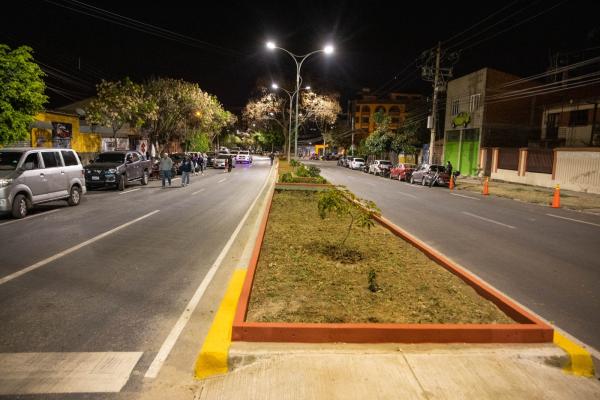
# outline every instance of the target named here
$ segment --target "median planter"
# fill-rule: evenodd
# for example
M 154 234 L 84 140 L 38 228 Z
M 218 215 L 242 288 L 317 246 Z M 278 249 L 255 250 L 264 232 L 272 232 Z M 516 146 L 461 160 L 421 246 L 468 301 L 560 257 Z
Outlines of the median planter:
M 232 337 L 234 341 L 298 342 L 348 342 L 361 343 L 388 342 L 421 343 L 427 342 L 514 343 L 552 342 L 552 329 L 446 258 L 383 218 L 374 216 L 375 226 L 369 230 L 353 229 L 346 242 L 345 249 L 340 252 L 338 239 L 344 236 L 348 221 L 336 218 L 319 219 L 317 205 L 320 193 L 311 188 L 304 190 L 286 190 L 278 184 L 267 206 L 235 317 Z

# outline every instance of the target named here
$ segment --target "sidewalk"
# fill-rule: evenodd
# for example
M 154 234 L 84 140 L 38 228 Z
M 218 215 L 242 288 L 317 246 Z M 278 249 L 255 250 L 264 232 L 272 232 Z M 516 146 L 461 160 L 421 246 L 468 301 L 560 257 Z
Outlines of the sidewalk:
M 496 196 L 503 197 L 525 202 L 549 206 L 552 202 L 554 189 L 508 182 L 493 180 L 489 180 L 489 192 L 491 196 Z M 600 214 L 600 194 L 585 193 L 565 190 L 560 190 L 560 196 L 561 207 L 579 211 L 583 211 L 596 214 Z M 457 180 L 456 190 L 462 190 L 481 193 L 483 186 L 483 179 L 474 177 L 462 177 Z
M 600 399 L 600 381 L 596 378 L 584 378 L 566 374 L 559 366 L 567 361 L 566 354 L 555 345 L 427 345 L 376 344 L 361 345 L 335 344 L 327 345 L 256 343 L 233 343 L 230 353 L 230 363 L 238 366 L 229 374 L 206 379 L 194 398 L 199 400 L 236 399 L 300 399 L 304 400 L 355 399 L 585 399 Z

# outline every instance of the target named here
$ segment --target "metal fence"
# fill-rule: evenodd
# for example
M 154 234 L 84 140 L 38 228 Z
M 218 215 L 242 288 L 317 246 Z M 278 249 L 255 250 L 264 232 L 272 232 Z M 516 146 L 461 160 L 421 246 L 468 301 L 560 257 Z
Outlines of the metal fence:
M 553 149 L 528 149 L 527 157 L 526 172 L 545 173 L 552 174 L 554 155 Z
M 518 148 L 500 148 L 498 155 L 498 168 L 508 170 L 518 170 L 519 162 L 519 154 L 520 152 Z

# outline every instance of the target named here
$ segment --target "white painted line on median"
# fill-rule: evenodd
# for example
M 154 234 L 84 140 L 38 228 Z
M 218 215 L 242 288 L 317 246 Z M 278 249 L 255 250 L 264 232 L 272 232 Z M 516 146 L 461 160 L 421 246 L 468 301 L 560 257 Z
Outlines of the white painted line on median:
M 0 224 L 0 226 L 3 226 L 23 221 L 37 217 L 42 216 L 56 212 L 60 211 L 62 209 L 54 209 L 48 211 L 28 216 L 24 218 L 11 220 Z
M 264 190 L 270 179 L 270 176 L 274 170 L 273 167 L 261 189 L 241 220 L 210 269 L 185 308 L 183 312 L 162 345 L 158 353 L 152 362 L 145 375 L 145 378 L 156 378 L 162 366 L 168 357 L 178 338 L 189 320 L 207 288 L 220 266 L 223 260 L 236 239 L 239 233 Z
M 468 212 L 462 211 L 463 214 L 489 222 L 502 226 L 512 229 L 516 229 L 516 227 L 506 224 L 490 219 L 474 214 Z
M 473 197 L 465 195 L 454 193 L 450 193 L 451 195 L 461 197 L 479 201 L 481 199 Z
M 119 192 L 119 196 L 120 195 L 133 192 L 141 189 L 139 188 L 134 188 L 136 189 L 132 189 L 127 191 Z
M 192 195 L 195 195 L 205 190 L 205 188 L 203 188 L 199 190 L 192 193 Z
M 224 178 L 220 180 L 216 183 L 221 183 L 226 181 L 226 178 Z
M 546 215 L 551 217 L 563 219 L 571 221 L 589 225 L 600 227 L 600 224 L 598 224 L 586 221 L 570 218 L 556 215 L 552 214 L 546 214 Z
M 18 277 L 41 267 L 60 258 L 78 250 L 107 236 L 131 225 L 159 212 L 159 210 L 155 210 L 140 217 L 128 222 L 108 231 L 83 242 L 79 244 L 54 255 L 16 272 L 2 278 L 0 278 L 0 285 L 10 281 Z

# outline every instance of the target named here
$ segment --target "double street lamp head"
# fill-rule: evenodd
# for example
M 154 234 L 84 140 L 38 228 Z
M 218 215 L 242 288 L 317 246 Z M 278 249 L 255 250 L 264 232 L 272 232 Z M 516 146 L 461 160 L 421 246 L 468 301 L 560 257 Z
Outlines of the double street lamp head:
M 327 55 L 329 55 L 333 53 L 334 51 L 334 46 L 330 44 L 327 44 L 324 48 L 319 51 L 321 51 Z M 272 41 L 268 41 L 267 43 L 266 41 L 266 46 L 269 50 L 273 50 L 277 48 L 277 45 Z

